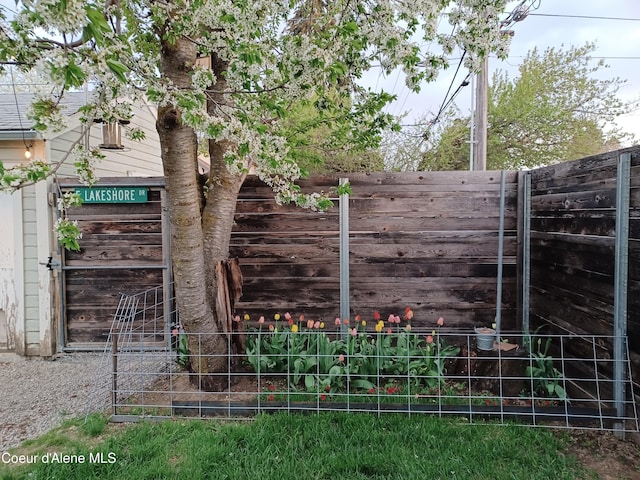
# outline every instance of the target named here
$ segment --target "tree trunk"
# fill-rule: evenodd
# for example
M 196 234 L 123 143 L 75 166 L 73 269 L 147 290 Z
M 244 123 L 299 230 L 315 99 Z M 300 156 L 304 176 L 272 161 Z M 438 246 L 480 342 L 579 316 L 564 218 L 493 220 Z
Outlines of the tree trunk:
M 235 299 L 230 299 L 227 291 L 223 296 L 217 287 L 226 281 L 227 271 L 225 266 L 229 256 L 229 246 L 237 199 L 240 188 L 244 180 L 244 176 L 233 174 L 229 171 L 224 155 L 227 148 L 231 146 L 226 142 L 209 140 L 210 172 L 207 183 L 207 191 L 203 213 L 204 254 L 207 261 L 206 265 L 207 285 L 208 291 L 212 298 L 219 297 L 215 306 L 217 313 L 218 327 L 232 337 L 230 343 L 237 347 L 235 353 L 243 353 L 241 334 L 233 329 L 232 312 L 228 302 Z M 217 110 L 225 105 L 227 99 L 220 93 L 227 89 L 227 83 L 223 74 L 227 67 L 226 63 L 220 60 L 216 55 L 212 54 L 212 69 L 217 79 L 215 86 L 215 91 L 210 92 L 207 104 L 208 113 L 213 116 L 218 114 Z
M 196 166 L 197 144 L 194 130 L 181 122 L 181 112 L 174 106 L 169 105 L 158 108 L 157 129 L 161 144 L 171 230 L 172 259 L 177 305 L 181 323 L 188 335 L 192 380 L 207 391 L 222 391 L 227 383 L 226 375 L 219 375 L 227 371 L 228 354 L 227 341 L 220 331 L 215 314 L 215 285 L 207 289 L 205 265 L 213 259 L 205 257 L 199 186 Z M 179 37 L 174 43 L 162 42 L 162 74 L 178 88 L 187 89 L 191 83 L 189 72 L 196 58 L 196 45 Z

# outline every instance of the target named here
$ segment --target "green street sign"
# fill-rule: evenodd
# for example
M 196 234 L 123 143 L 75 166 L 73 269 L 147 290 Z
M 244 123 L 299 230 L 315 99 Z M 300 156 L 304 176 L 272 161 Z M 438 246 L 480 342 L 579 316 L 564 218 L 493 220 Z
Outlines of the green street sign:
M 91 188 L 75 188 L 74 192 L 78 194 L 84 203 L 143 203 L 147 202 L 147 189 L 139 187 L 93 187 Z

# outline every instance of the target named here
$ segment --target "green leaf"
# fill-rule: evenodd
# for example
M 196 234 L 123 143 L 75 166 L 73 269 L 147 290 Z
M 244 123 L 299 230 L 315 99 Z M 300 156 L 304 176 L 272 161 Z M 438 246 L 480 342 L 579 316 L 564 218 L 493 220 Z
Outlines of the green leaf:
M 336 190 L 338 195 L 348 195 L 352 194 L 352 190 L 349 182 L 346 182 L 346 183 L 339 185 Z
M 106 59 L 106 63 L 109 68 L 120 81 L 126 82 L 125 72 L 127 72 L 128 68 L 118 60 L 111 58 Z
M 358 28 L 358 26 L 354 21 L 350 21 L 343 25 L 343 34 L 350 36 L 357 32 Z
M 315 386 L 315 376 L 313 375 L 306 375 L 305 378 L 305 387 L 307 391 L 313 391 Z
M 240 156 L 245 156 L 249 154 L 250 150 L 250 148 L 248 144 L 246 143 L 241 143 L 238 147 L 238 152 Z
M 567 398 L 566 392 L 564 388 L 562 386 L 558 385 L 556 385 L 555 388 L 555 394 L 559 399 L 566 400 Z
M 226 14 L 221 15 L 220 20 L 223 23 L 235 23 L 236 21 L 236 19 L 234 15 L 230 13 L 226 13 Z
M 367 380 L 363 379 L 357 379 L 350 383 L 352 384 L 354 388 L 357 388 L 366 390 L 375 389 L 376 385 L 371 382 Z
M 86 41 L 93 39 L 99 44 L 103 42 L 104 38 L 103 34 L 109 31 L 110 29 L 106 19 L 104 15 L 101 11 L 90 5 L 85 5 L 85 11 L 89 21 L 83 32 L 83 39 Z
M 76 87 L 81 87 L 84 83 L 86 79 L 86 75 L 79 66 L 74 63 L 70 63 L 70 64 L 63 68 L 65 83 L 67 86 Z

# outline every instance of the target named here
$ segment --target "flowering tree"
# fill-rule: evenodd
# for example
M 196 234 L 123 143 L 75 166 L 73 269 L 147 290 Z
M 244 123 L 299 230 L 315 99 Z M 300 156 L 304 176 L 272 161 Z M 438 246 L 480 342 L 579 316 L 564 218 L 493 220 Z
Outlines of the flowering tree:
M 91 80 L 97 82 L 96 95 L 82 110 L 86 123 L 95 118 L 112 121 L 129 118 L 132 103 L 143 96 L 158 105 L 157 129 L 161 144 L 172 236 L 172 253 L 177 300 L 183 326 L 190 332 L 211 333 L 201 348 L 207 353 L 226 353 L 225 320 L 216 305 L 216 263 L 227 258 L 237 193 L 250 166 L 273 189 L 277 200 L 311 208 L 325 208 L 330 203 L 320 195 L 303 195 L 293 182 L 301 175 L 295 157 L 296 142 L 282 126 L 293 105 L 312 104 L 320 120 L 335 127 L 348 141 L 361 147 L 376 145 L 381 130 L 393 120 L 381 111 L 393 96 L 359 86 L 362 76 L 375 65 L 387 74 L 400 67 L 404 72 L 408 86 L 417 91 L 422 82 L 434 79 L 457 44 L 467 52 L 468 67 L 491 51 L 504 51 L 506 38 L 499 34 L 499 17 L 507 0 L 462 0 L 455 2 L 440 0 L 252 0 L 22 0 L 10 22 L 3 11 L 0 32 L 0 63 L 17 65 L 24 71 L 39 69 L 57 89 L 57 97 L 36 97 L 31 110 L 36 129 L 56 129 L 63 123 L 59 97 Z M 0 168 L 0 185 L 13 189 L 48 176 L 57 167 L 40 162 L 14 169 Z M 202 385 L 208 389 L 216 389 L 214 377 L 205 374 L 224 371 L 227 361 L 214 355 L 207 360 L 192 360 L 191 369 L 204 375 Z M 204 187 L 198 183 L 196 160 L 198 138 L 208 140 L 211 170 Z M 82 178 L 91 183 L 92 152 L 78 150 L 74 161 Z M 448 35 L 438 34 L 438 23 L 444 11 L 453 28 Z M 431 51 L 422 51 L 422 44 L 430 44 Z M 65 236 L 73 229 L 66 225 Z

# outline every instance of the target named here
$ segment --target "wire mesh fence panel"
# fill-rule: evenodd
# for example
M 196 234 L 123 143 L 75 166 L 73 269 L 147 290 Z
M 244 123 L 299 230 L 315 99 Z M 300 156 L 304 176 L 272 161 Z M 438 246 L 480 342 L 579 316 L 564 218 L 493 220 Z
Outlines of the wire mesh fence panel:
M 163 287 L 159 286 L 133 295 L 121 294 L 101 359 L 93 380 L 93 388 L 87 403 L 87 413 L 113 406 L 127 396 L 137 394 L 156 381 L 156 377 L 166 368 L 171 348 L 169 342 L 175 316 L 172 300 L 167 300 Z
M 140 416 L 183 417 L 241 417 L 276 411 L 296 412 L 345 411 L 381 413 L 396 412 L 457 417 L 473 422 L 494 419 L 500 422 L 517 421 L 539 426 L 631 431 L 638 431 L 638 419 L 630 382 L 631 366 L 628 359 L 613 359 L 611 354 L 612 336 L 521 334 L 502 333 L 488 347 L 478 343 L 475 332 L 450 332 L 441 327 L 428 331 L 412 330 L 409 324 L 332 326 L 284 319 L 270 324 L 260 324 L 248 331 L 226 335 L 220 352 L 204 351 L 203 345 L 210 344 L 203 334 L 188 333 L 167 324 L 167 334 L 172 336 L 171 349 L 134 348 L 148 332 L 130 331 L 114 334 L 110 359 L 112 383 L 112 408 L 114 420 L 130 420 Z M 614 366 L 619 361 L 624 361 L 627 376 L 623 386 L 626 395 L 624 400 L 615 397 Z M 209 372 L 206 365 L 225 365 Z M 242 341 L 234 341 L 233 335 L 243 335 Z M 247 345 L 244 351 L 237 351 L 237 345 Z

